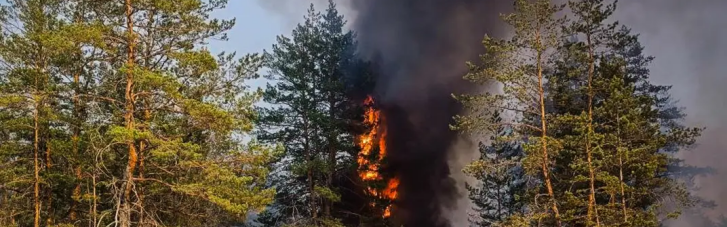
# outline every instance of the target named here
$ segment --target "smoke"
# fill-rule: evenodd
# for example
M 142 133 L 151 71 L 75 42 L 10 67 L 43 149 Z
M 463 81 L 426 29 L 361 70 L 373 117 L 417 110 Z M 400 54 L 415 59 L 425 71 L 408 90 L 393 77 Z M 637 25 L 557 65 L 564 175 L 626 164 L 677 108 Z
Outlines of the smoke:
M 377 65 L 378 77 L 374 95 L 382 105 L 387 127 L 388 171 L 400 177 L 399 197 L 392 216 L 405 226 L 467 226 L 467 213 L 471 207 L 463 186 L 466 177 L 461 172 L 462 166 L 477 157 L 476 149 L 465 139 L 459 136 L 449 128 L 453 116 L 460 112 L 460 108 L 450 94 L 472 91 L 472 85 L 461 78 L 466 72 L 465 60 L 474 60 L 482 50 L 481 41 L 485 34 L 497 36 L 503 33 L 498 15 L 511 6 L 509 1 L 488 0 L 337 0 L 338 8 L 351 22 L 349 26 L 357 33 L 360 53 Z M 306 6 L 313 2 L 319 11 L 327 7 L 328 0 L 263 0 L 259 2 L 262 6 L 287 18 L 287 26 L 293 27 L 302 15 Z
M 713 167 L 717 173 L 713 175 L 697 178 L 694 194 L 717 203 L 717 207 L 712 210 L 707 210 L 697 216 L 685 215 L 670 226 L 702 226 L 706 216 L 715 219 L 727 214 L 727 181 L 723 180 L 727 165 L 727 152 L 723 152 L 727 144 L 725 137 L 727 133 L 727 88 L 727 76 L 723 67 L 727 61 L 727 17 L 723 12 L 727 7 L 727 0 L 696 0 L 692 1 L 674 0 L 641 0 L 639 1 L 620 1 L 619 9 L 616 16 L 622 23 L 632 28 L 634 32 L 641 34 L 641 40 L 645 47 L 645 53 L 657 57 L 651 67 L 651 78 L 654 83 L 673 85 L 672 92 L 674 98 L 680 101 L 679 105 L 686 107 L 685 112 L 688 116 L 685 123 L 691 126 L 707 127 L 694 150 L 681 152 L 680 156 L 686 160 L 687 164 L 704 167 Z
M 461 78 L 466 72 L 465 60 L 474 60 L 481 51 L 481 40 L 485 34 L 502 35 L 499 15 L 512 4 L 507 1 L 487 0 L 338 0 L 339 10 L 353 22 L 348 25 L 358 34 L 359 49 L 363 55 L 377 65 L 378 77 L 374 95 L 382 105 L 387 124 L 388 170 L 401 179 L 399 190 L 400 196 L 393 215 L 403 226 L 465 226 L 470 205 L 463 188 L 465 178 L 460 169 L 477 156 L 476 150 L 470 143 L 449 129 L 452 117 L 460 112 L 460 108 L 450 94 L 470 91 L 473 87 Z M 327 6 L 327 0 L 287 1 L 276 1 L 266 0 L 259 3 L 266 8 L 290 18 L 288 26 L 294 25 L 300 18 L 302 4 L 315 3 L 317 10 Z
M 499 15 L 512 4 L 506 1 L 490 0 L 337 0 L 338 8 L 352 22 L 348 25 L 357 33 L 360 53 L 377 65 L 378 77 L 374 95 L 382 105 L 387 127 L 388 171 L 400 177 L 399 198 L 394 210 L 394 218 L 405 226 L 467 226 L 467 213 L 471 206 L 463 186 L 466 178 L 461 171 L 462 167 L 477 157 L 476 148 L 448 128 L 453 116 L 460 113 L 460 108 L 450 94 L 472 91 L 472 85 L 461 78 L 466 72 L 465 60 L 474 60 L 482 50 L 481 41 L 485 34 L 502 35 Z M 327 5 L 328 0 L 265 0 L 259 1 L 262 6 L 287 18 L 287 26 L 293 27 L 303 13 L 302 8 L 313 2 L 319 11 Z
M 258 5 L 270 12 L 278 14 L 282 19 L 286 29 L 293 29 L 297 24 L 301 22 L 301 18 L 305 15 L 311 4 L 314 4 L 315 9 L 318 11 L 324 11 L 328 6 L 328 0 L 258 0 Z M 351 19 L 356 18 L 356 12 L 352 10 L 348 5 L 349 0 L 333 0 L 338 5 L 337 9 L 341 14 L 345 15 L 346 19 Z M 353 24 L 349 23 L 347 25 L 349 28 Z
M 383 102 L 388 130 L 388 145 L 391 171 L 395 172 L 401 180 L 399 191 L 401 196 L 397 203 L 394 215 L 405 226 L 460 226 L 466 222 L 466 211 L 458 207 L 458 200 L 464 196 L 458 185 L 462 185 L 461 164 L 475 150 L 448 128 L 452 117 L 460 112 L 460 108 L 450 94 L 471 91 L 472 86 L 461 78 L 466 72 L 465 61 L 474 59 L 482 51 L 481 42 L 484 34 L 502 35 L 498 15 L 512 4 L 506 1 L 460 0 L 367 0 L 350 1 L 349 7 L 358 14 L 353 26 L 358 35 L 361 51 L 380 66 L 375 95 Z

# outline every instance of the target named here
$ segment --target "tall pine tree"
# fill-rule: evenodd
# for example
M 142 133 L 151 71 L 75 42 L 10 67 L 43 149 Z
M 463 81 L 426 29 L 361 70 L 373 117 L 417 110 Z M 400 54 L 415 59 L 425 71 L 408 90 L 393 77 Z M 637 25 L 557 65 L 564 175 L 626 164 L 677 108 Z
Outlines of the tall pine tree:
M 541 182 L 540 187 L 531 188 L 532 196 L 528 200 L 537 200 L 536 204 L 531 203 L 527 210 L 532 213 L 521 217 L 528 219 L 541 220 L 548 225 L 561 226 L 561 213 L 558 207 L 560 198 L 556 194 L 553 184 L 552 173 L 554 156 L 558 153 L 558 140 L 549 134 L 549 121 L 552 117 L 546 109 L 545 76 L 549 67 L 548 58 L 559 44 L 560 31 L 558 27 L 562 21 L 554 16 L 563 7 L 546 0 L 529 1 L 525 0 L 515 0 L 515 13 L 504 16 L 504 21 L 515 29 L 515 36 L 508 40 L 499 40 L 488 36 L 482 41 L 487 51 L 481 56 L 482 64 L 470 63 L 470 73 L 464 78 L 482 85 L 494 83 L 503 89 L 498 93 L 491 93 L 456 96 L 463 104 L 470 114 L 455 117 L 456 124 L 454 128 L 468 132 L 497 134 L 501 125 L 511 126 L 513 130 L 513 137 L 519 137 L 525 140 L 522 144 L 525 156 L 523 165 L 528 175 Z M 507 121 L 500 122 L 492 121 L 491 115 L 498 112 L 509 117 Z M 547 195 L 545 199 L 541 197 L 540 193 Z
M 670 154 L 675 151 L 690 145 L 699 134 L 699 129 L 684 127 L 676 123 L 683 116 L 671 106 L 667 94 L 669 87 L 653 85 L 648 80 L 646 65 L 651 58 L 641 55 L 641 48 L 636 38 L 616 23 L 606 23 L 616 8 L 616 3 L 598 0 L 571 1 L 569 7 L 575 16 L 565 31 L 575 38 L 564 42 L 557 69 L 549 79 L 554 113 L 560 116 L 556 128 L 557 135 L 566 138 L 561 162 L 571 162 L 575 165 L 564 165 L 559 168 L 562 189 L 569 201 L 564 209 L 570 210 L 572 223 L 591 225 L 659 226 L 659 215 L 664 204 L 660 202 L 665 198 L 673 198 L 678 206 L 690 205 L 691 201 L 685 189 L 670 177 L 670 166 L 680 163 Z M 583 154 L 584 147 L 592 146 L 591 153 Z M 590 198 L 586 202 L 581 198 Z
M 265 109 L 261 123 L 266 127 L 259 136 L 266 141 L 284 143 L 286 153 L 276 164 L 278 171 L 272 182 L 279 190 L 276 203 L 269 213 L 263 215 L 261 221 L 273 226 L 285 224 L 334 226 L 341 225 L 341 219 L 351 213 L 336 208 L 341 198 L 341 184 L 349 180 L 356 152 L 355 146 L 355 113 L 361 108 L 348 91 L 351 87 L 352 70 L 362 64 L 355 57 L 355 38 L 353 32 L 344 30 L 345 20 L 338 12 L 332 0 L 324 14 L 316 11 L 312 4 L 303 24 L 299 24 L 293 31 L 292 37 L 278 36 L 278 42 L 267 56 L 271 75 L 267 78 L 275 82 L 266 89 L 265 100 L 271 107 Z
M 7 1 L 3 7 L 2 24 L 2 42 L 0 46 L 0 57 L 2 61 L 2 73 L 0 81 L 0 88 L 2 124 L 2 159 L 6 166 L 2 168 L 3 197 L 1 204 L 3 213 L 0 223 L 10 226 L 18 225 L 29 226 L 54 225 L 58 212 L 56 207 L 63 207 L 63 202 L 56 201 L 57 192 L 63 191 L 58 187 L 68 183 L 68 178 L 58 173 L 64 169 L 56 166 L 56 161 L 63 161 L 64 153 L 64 142 L 66 138 L 63 117 L 64 78 L 61 71 L 70 68 L 68 64 L 60 61 L 66 51 L 70 50 L 64 41 L 64 31 L 71 32 L 70 27 L 63 22 L 65 1 Z
M 683 115 L 668 96 L 669 86 L 652 85 L 648 80 L 648 64 L 653 58 L 644 56 L 636 35 L 615 23 L 607 23 L 617 4 L 599 0 L 569 1 L 568 7 L 574 18 L 562 21 L 563 26 L 551 26 L 546 29 L 556 34 L 564 33 L 566 37 L 556 36 L 553 54 L 549 56 L 549 64 L 543 74 L 544 118 L 538 119 L 538 113 L 518 115 L 537 105 L 517 105 L 526 97 L 538 97 L 537 93 L 524 89 L 515 89 L 532 81 L 502 80 L 528 74 L 532 66 L 517 68 L 521 60 L 513 53 L 526 53 L 517 49 L 525 30 L 530 23 L 512 23 L 516 29 L 515 37 L 509 42 L 495 42 L 488 38 L 484 39 L 487 51 L 483 58 L 483 66 L 474 66 L 467 78 L 480 83 L 497 82 L 504 87 L 501 95 L 465 96 L 461 98 L 473 114 L 458 119 L 462 129 L 488 129 L 491 134 L 499 123 L 486 119 L 484 114 L 493 109 L 515 113 L 512 122 L 503 123 L 516 129 L 526 127 L 532 131 L 521 130 L 520 140 L 525 144 L 543 134 L 531 126 L 548 120 L 548 137 L 558 152 L 552 159 L 556 163 L 550 170 L 553 193 L 540 192 L 538 188 L 548 188 L 547 180 L 530 181 L 527 187 L 531 193 L 522 194 L 527 198 L 525 213 L 513 215 L 500 224 L 507 226 L 557 225 L 558 217 L 554 220 L 535 213 L 545 203 L 537 198 L 547 194 L 558 199 L 553 206 L 557 206 L 561 212 L 560 221 L 568 226 L 660 226 L 664 217 L 676 217 L 680 208 L 691 205 L 694 201 L 684 187 L 674 179 L 675 171 L 682 163 L 671 154 L 694 143 L 701 130 L 684 126 L 679 122 Z M 543 159 L 525 148 L 524 167 L 532 166 L 530 161 Z M 535 177 L 532 171 L 528 171 L 528 176 Z M 663 201 L 675 201 L 664 205 Z

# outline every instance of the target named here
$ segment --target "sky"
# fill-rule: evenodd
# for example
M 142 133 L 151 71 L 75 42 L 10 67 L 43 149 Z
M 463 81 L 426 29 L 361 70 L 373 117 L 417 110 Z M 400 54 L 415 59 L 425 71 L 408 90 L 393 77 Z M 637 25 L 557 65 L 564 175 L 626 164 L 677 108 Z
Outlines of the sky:
M 292 30 L 303 18 L 311 0 L 298 0 L 291 2 L 283 9 L 277 8 L 273 9 L 274 5 L 267 3 L 271 1 L 281 1 L 279 0 L 229 0 L 227 7 L 212 13 L 212 18 L 223 19 L 236 19 L 236 24 L 228 33 L 229 41 L 210 41 L 209 48 L 212 53 L 227 52 L 236 52 L 238 57 L 246 54 L 261 53 L 265 50 L 270 50 L 272 46 L 276 41 L 276 37 L 280 35 L 290 36 Z M 253 88 L 264 86 L 265 80 L 254 80 L 249 82 Z M 323 10 L 326 5 L 316 5 L 316 10 Z
M 722 14 L 727 5 L 727 0 L 628 0 L 621 3 L 615 17 L 641 35 L 642 44 L 646 46 L 645 52 L 657 58 L 651 66 L 653 83 L 674 85 L 671 93 L 681 106 L 686 107 L 687 124 L 707 129 L 694 150 L 684 152 L 680 154 L 689 164 L 714 167 L 717 171 L 717 176 L 698 179 L 698 185 L 702 189 L 695 191 L 698 195 L 715 200 L 720 204 L 727 204 L 727 182 L 718 179 L 727 171 L 727 152 L 723 152 L 723 147 L 727 147 L 727 122 L 723 116 L 727 116 L 727 77 L 723 70 L 727 57 L 727 21 Z M 311 0 L 286 0 L 285 8 L 274 8 L 277 0 L 230 0 L 227 8 L 214 14 L 218 18 L 237 18 L 236 27 L 229 33 L 230 41 L 211 43 L 210 48 L 213 52 L 226 51 L 235 51 L 241 54 L 260 52 L 271 47 L 277 35 L 289 35 L 296 23 L 301 20 Z M 716 211 L 723 214 L 727 213 L 727 206 L 721 205 Z M 340 9 L 344 14 L 349 13 L 344 9 Z M 326 5 L 319 5 L 320 10 Z
M 229 41 L 223 42 L 212 42 L 209 49 L 214 52 L 227 51 L 227 52 L 236 51 L 240 55 L 248 53 L 260 53 L 265 49 L 269 50 L 276 40 L 276 36 L 281 35 L 289 36 L 295 25 L 302 20 L 311 0 L 299 0 L 288 5 L 283 9 L 278 8 L 271 11 L 272 5 L 265 2 L 280 0 L 269 0 L 265 1 L 253 0 L 229 0 L 227 7 L 212 14 L 213 18 L 226 19 L 236 18 L 236 26 L 228 33 Z M 316 6 L 316 10 L 323 10 L 325 5 Z
M 225 9 L 219 10 L 212 15 L 214 18 L 227 19 L 236 18 L 236 26 L 228 33 L 229 41 L 215 41 L 210 44 L 210 50 L 214 52 L 219 52 L 224 51 L 228 52 L 235 51 L 239 54 L 262 52 L 263 49 L 269 49 L 274 42 L 277 35 L 286 34 L 290 33 L 284 23 L 285 18 L 272 14 L 261 6 L 254 0 L 231 0 Z

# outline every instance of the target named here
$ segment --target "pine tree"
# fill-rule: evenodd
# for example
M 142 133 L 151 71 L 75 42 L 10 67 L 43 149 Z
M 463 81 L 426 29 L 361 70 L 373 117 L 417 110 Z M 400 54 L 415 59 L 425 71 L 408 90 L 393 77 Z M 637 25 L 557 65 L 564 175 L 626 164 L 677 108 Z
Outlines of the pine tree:
M 351 129 L 352 119 L 350 113 L 355 112 L 358 105 L 347 93 L 352 75 L 351 68 L 361 63 L 354 55 L 356 51 L 355 37 L 352 31 L 343 31 L 346 22 L 343 16 L 339 14 L 333 1 L 329 0 L 328 7 L 323 15 L 321 24 L 325 49 L 322 53 L 320 68 L 322 79 L 322 87 L 324 102 L 323 109 L 326 114 L 322 120 L 324 123 L 323 130 L 326 135 L 325 143 L 327 154 L 325 169 L 326 174 L 324 191 L 329 193 L 323 193 L 331 196 L 323 197 L 323 214 L 329 218 L 341 214 L 332 212 L 334 204 L 340 200 L 339 190 L 335 184 L 346 177 L 346 165 L 352 163 L 351 154 L 355 149 L 354 136 Z
M 56 70 L 65 65 L 57 65 L 56 61 L 64 51 L 64 44 L 58 35 L 64 27 L 61 20 L 63 5 L 63 1 L 8 1 L 4 8 L 2 22 L 2 43 L 0 49 L 0 54 L 3 63 L 0 96 L 3 100 L 0 108 L 3 118 L 3 159 L 8 165 L 4 174 L 2 181 L 4 192 L 3 209 L 7 211 L 0 223 L 11 225 L 29 225 L 27 226 L 54 225 L 56 203 L 53 199 L 56 186 L 64 179 L 57 177 L 54 166 L 54 161 L 60 148 L 59 143 L 63 138 L 59 112 L 61 107 L 62 79 Z M 33 209 L 27 209 L 26 204 L 30 205 Z
M 273 191 L 261 188 L 267 174 L 263 166 L 271 150 L 254 142 L 245 145 L 239 138 L 252 129 L 253 105 L 259 94 L 248 92 L 242 82 L 253 75 L 261 64 L 258 56 L 246 56 L 234 62 L 234 55 L 214 56 L 202 46 L 207 40 L 218 37 L 226 40 L 225 33 L 234 25 L 234 21 L 208 20 L 210 12 L 225 6 L 226 1 L 212 1 L 188 0 L 172 3 L 168 1 L 138 1 L 127 0 L 123 4 L 90 2 L 98 15 L 104 10 L 110 10 L 109 18 L 100 18 L 101 22 L 111 21 L 108 37 L 115 37 L 119 42 L 110 44 L 111 50 L 107 51 L 111 71 L 105 72 L 105 86 L 116 88 L 115 84 L 125 84 L 122 89 L 109 89 L 103 96 L 123 102 L 123 108 L 111 110 L 115 124 L 102 134 L 114 148 L 123 150 L 124 174 L 118 176 L 117 188 L 113 192 L 118 199 L 114 209 L 122 226 L 165 224 L 183 224 L 187 226 L 202 226 L 244 219 L 250 211 L 259 210 L 270 202 Z M 121 20 L 124 24 L 112 24 Z
M 649 82 L 647 65 L 653 58 L 644 56 L 636 35 L 632 35 L 628 29 L 607 21 L 616 8 L 616 4 L 598 0 L 570 1 L 568 6 L 574 16 L 573 20 L 559 20 L 564 26 L 549 27 L 555 31 L 562 30 L 567 37 L 553 36 L 557 40 L 551 47 L 556 50 L 549 58 L 547 70 L 543 74 L 545 84 L 540 94 L 544 99 L 540 115 L 533 110 L 536 104 L 522 104 L 522 100 L 536 99 L 539 94 L 527 89 L 516 89 L 528 84 L 534 84 L 534 80 L 511 80 L 527 74 L 535 67 L 514 67 L 524 62 L 514 54 L 529 54 L 519 49 L 524 31 L 517 26 L 525 27 L 529 23 L 517 22 L 515 37 L 510 42 L 496 41 L 488 37 L 484 42 L 487 49 L 481 66 L 474 66 L 466 78 L 485 85 L 493 81 L 502 86 L 502 95 L 459 96 L 472 114 L 457 118 L 459 129 L 481 132 L 497 133 L 498 126 L 505 125 L 512 127 L 515 135 L 523 144 L 525 155 L 523 163 L 529 176 L 533 176 L 533 161 L 543 157 L 533 152 L 532 139 L 544 135 L 532 125 L 548 121 L 549 143 L 558 150 L 552 159 L 556 164 L 550 170 L 553 193 L 548 195 L 559 199 L 554 205 L 560 209 L 562 224 L 570 226 L 660 226 L 660 216 L 675 217 L 680 209 L 667 209 L 662 202 L 666 200 L 675 201 L 671 206 L 682 208 L 692 205 L 694 201 L 684 187 L 673 178 L 682 162 L 674 157 L 673 153 L 693 144 L 701 130 L 680 125 L 683 115 L 668 96 L 669 86 L 654 85 Z M 557 225 L 559 219 L 549 220 L 537 212 L 543 201 L 534 200 L 539 196 L 541 185 L 548 189 L 548 182 L 544 180 L 527 182 L 528 193 L 520 193 L 526 198 L 525 213 L 512 215 L 500 224 L 506 226 Z M 496 110 L 503 110 L 510 119 L 502 124 L 487 119 L 485 114 Z
M 350 70 L 361 63 L 355 59 L 355 38 L 352 32 L 344 30 L 345 20 L 337 11 L 334 2 L 329 0 L 329 5 L 324 15 L 316 11 L 312 4 L 304 21 L 293 30 L 292 37 L 278 36 L 278 42 L 268 55 L 271 72 L 270 78 L 275 84 L 269 85 L 265 95 L 265 101 L 273 106 L 264 110 L 264 117 L 261 122 L 267 127 L 259 135 L 266 141 L 282 142 L 286 149 L 285 155 L 277 164 L 281 172 L 273 182 L 280 189 L 274 209 L 277 214 L 268 213 L 261 219 L 282 219 L 284 223 L 320 225 L 339 225 L 340 217 L 349 214 L 332 210 L 342 197 L 337 185 L 348 177 L 355 152 L 353 126 L 353 114 L 359 106 L 346 91 L 349 87 L 348 81 L 353 77 Z M 270 221 L 269 225 L 280 225 L 281 221 Z
M 528 217 L 537 221 L 540 216 L 550 212 L 551 217 L 544 222 L 556 226 L 561 226 L 561 214 L 558 208 L 558 200 L 551 179 L 552 158 L 557 152 L 555 139 L 548 132 L 548 120 L 551 116 L 546 112 L 544 78 L 548 57 L 559 44 L 559 26 L 562 21 L 553 16 L 563 7 L 544 0 L 533 1 L 517 0 L 515 4 L 515 12 L 502 18 L 515 30 L 515 36 L 508 40 L 498 40 L 487 35 L 483 42 L 487 51 L 481 58 L 482 64 L 470 64 L 470 72 L 465 78 L 479 84 L 495 83 L 503 88 L 500 94 L 461 95 L 457 98 L 462 101 L 470 115 L 455 117 L 457 129 L 468 131 L 497 133 L 498 127 L 502 125 L 512 125 L 514 137 L 528 137 L 527 142 L 522 144 L 526 156 L 523 162 L 528 175 L 537 176 L 543 183 L 543 188 L 533 191 L 537 197 L 542 189 L 548 197 L 549 209 L 532 206 L 528 209 L 534 213 Z M 513 116 L 503 123 L 489 121 L 493 111 L 502 111 L 504 115 Z
M 554 122 L 554 136 L 564 138 L 563 149 L 557 163 L 574 163 L 560 166 L 554 173 L 560 180 L 556 187 L 565 192 L 563 210 L 571 216 L 566 218 L 570 224 L 585 225 L 658 226 L 661 202 L 665 198 L 673 198 L 678 207 L 691 205 L 692 201 L 684 188 L 670 177 L 669 167 L 679 162 L 670 153 L 693 143 L 701 130 L 682 126 L 676 123 L 683 116 L 670 105 L 667 92 L 669 87 L 652 85 L 648 80 L 648 71 L 645 67 L 652 58 L 641 55 L 641 48 L 635 36 L 629 34 L 628 30 L 618 28 L 618 23 L 605 23 L 616 8 L 616 4 L 597 0 L 569 2 L 570 9 L 574 12 L 575 18 L 565 30 L 575 38 L 565 41 L 556 61 L 558 66 L 548 78 L 550 99 L 553 113 L 558 116 Z M 592 147 L 589 154 L 584 148 Z
M 466 186 L 469 192 L 469 197 L 475 206 L 474 210 L 476 213 L 471 215 L 470 223 L 474 226 L 493 226 L 498 223 L 505 221 L 513 215 L 518 214 L 523 212 L 524 202 L 521 197 L 525 191 L 525 183 L 526 181 L 522 167 L 520 164 L 523 154 L 517 140 L 512 141 L 512 131 L 511 127 L 499 126 L 497 135 L 490 138 L 491 145 L 486 145 L 484 140 L 479 143 L 481 159 L 468 165 L 464 170 L 468 175 L 472 176 L 477 180 L 477 184 L 473 186 L 468 184 Z M 497 113 L 491 121 L 494 122 L 502 122 L 502 118 Z
M 596 192 L 605 189 L 597 187 L 596 182 L 601 183 L 609 177 L 598 170 L 604 169 L 602 162 L 605 158 L 602 130 L 595 130 L 599 123 L 594 121 L 594 105 L 600 101 L 596 96 L 597 78 L 596 66 L 599 62 L 597 58 L 609 33 L 609 25 L 604 24 L 605 20 L 615 11 L 615 4 L 604 5 L 602 1 L 597 1 L 586 0 L 569 2 L 569 8 L 574 15 L 574 20 L 569 21 L 563 29 L 566 34 L 575 39 L 582 38 L 584 41 L 565 40 L 555 60 L 557 66 L 553 76 L 548 76 L 549 86 L 553 91 L 549 92 L 554 104 L 553 112 L 558 116 L 554 118 L 553 127 L 554 135 L 564 138 L 563 149 L 561 157 L 564 162 L 571 162 L 571 165 L 562 169 L 574 168 L 570 171 L 563 171 L 569 175 L 560 177 L 563 185 L 579 185 L 563 195 L 568 206 L 582 206 L 586 209 L 579 208 L 569 212 L 572 216 L 567 218 L 571 221 L 588 226 L 600 226 L 601 222 L 596 199 Z M 560 105 L 565 102 L 571 106 Z M 588 198 L 585 202 L 581 198 Z M 585 184 L 585 189 L 580 187 Z
M 282 190 L 277 194 L 278 200 L 276 212 L 286 215 L 292 215 L 288 218 L 297 219 L 304 217 L 311 218 L 311 225 L 318 217 L 318 207 L 315 189 L 317 184 L 315 173 L 316 163 L 320 163 L 319 154 L 321 141 L 320 126 L 313 123 L 315 116 L 324 114 L 319 112 L 318 106 L 321 98 L 315 87 L 319 81 L 321 77 L 317 71 L 314 57 L 319 51 L 319 31 L 316 25 L 320 19 L 320 14 L 314 11 L 312 5 L 305 19 L 305 23 L 294 30 L 292 39 L 282 36 L 278 36 L 278 44 L 274 45 L 272 53 L 268 54 L 272 73 L 268 78 L 276 82 L 275 86 L 269 85 L 263 100 L 276 106 L 263 111 L 263 123 L 266 131 L 262 131 L 261 139 L 269 141 L 282 142 L 285 147 L 285 156 L 280 165 L 284 169 L 275 185 Z

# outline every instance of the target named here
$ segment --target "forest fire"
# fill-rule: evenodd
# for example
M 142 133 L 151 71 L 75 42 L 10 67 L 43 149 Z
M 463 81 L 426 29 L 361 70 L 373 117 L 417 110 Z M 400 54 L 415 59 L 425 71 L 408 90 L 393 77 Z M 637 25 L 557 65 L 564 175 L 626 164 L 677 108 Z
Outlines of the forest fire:
M 359 145 L 362 149 L 358 156 L 357 161 L 359 165 L 359 177 L 365 182 L 370 182 L 384 180 L 380 172 L 381 163 L 386 156 L 386 129 L 383 125 L 383 118 L 380 111 L 374 108 L 374 101 L 372 97 L 368 96 L 364 103 L 367 108 L 365 114 L 364 123 L 371 126 L 370 130 L 363 135 L 360 136 Z M 390 202 L 396 200 L 398 195 L 397 191 L 399 184 L 399 179 L 395 177 L 388 180 L 387 186 L 383 190 L 369 186 L 366 191 L 372 196 L 387 200 Z M 391 205 L 387 205 L 382 216 L 387 217 L 391 216 Z M 374 148 L 378 148 L 374 161 L 371 162 Z

